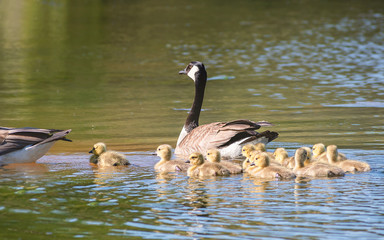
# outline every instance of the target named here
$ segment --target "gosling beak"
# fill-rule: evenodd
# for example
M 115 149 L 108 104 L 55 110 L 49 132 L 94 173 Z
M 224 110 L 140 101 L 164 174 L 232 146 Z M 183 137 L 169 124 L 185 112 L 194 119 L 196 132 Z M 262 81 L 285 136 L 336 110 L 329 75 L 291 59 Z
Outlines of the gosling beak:
M 250 166 L 255 166 L 255 163 L 251 163 Z
M 186 160 L 188 161 L 185 161 L 185 163 L 190 163 L 190 160 Z
M 93 152 L 95 149 L 96 148 L 92 148 L 89 152 L 89 153 L 93 153 Z
M 157 153 L 155 152 L 154 151 L 151 155 L 157 156 Z

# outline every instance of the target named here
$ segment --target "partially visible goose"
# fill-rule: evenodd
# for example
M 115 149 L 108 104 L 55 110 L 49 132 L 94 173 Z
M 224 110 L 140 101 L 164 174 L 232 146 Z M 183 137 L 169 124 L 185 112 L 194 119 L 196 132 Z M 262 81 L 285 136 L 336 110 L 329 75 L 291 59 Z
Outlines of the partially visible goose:
M 21 163 L 27 163 L 34 162 L 46 154 L 46 153 L 53 145 L 57 140 L 72 141 L 68 139 L 67 140 L 66 135 L 70 133 L 72 129 L 65 130 L 47 129 L 29 128 L 31 127 L 19 128 L 14 128 L 0 127 L 0 164 Z
M 328 145 L 326 153 L 327 157 L 330 164 L 335 165 L 343 169 L 344 171 L 353 173 L 358 172 L 363 172 L 370 171 L 371 169 L 369 164 L 365 162 L 354 160 L 349 160 L 349 159 L 341 161 L 338 160 L 338 153 L 337 146 L 335 145 Z
M 250 160 L 251 154 L 254 150 L 255 152 L 255 148 L 253 144 L 247 144 L 242 147 L 242 154 L 246 159 L 243 161 L 242 166 L 243 172 L 246 172 L 247 169 L 251 163 Z
M 187 172 L 188 176 L 193 177 L 200 177 L 219 176 L 223 176 L 228 175 L 230 174 L 229 170 L 217 163 L 207 162 L 204 161 L 204 156 L 200 153 L 193 153 L 189 156 L 189 161 L 188 159 L 187 163 L 191 163 L 192 166 L 189 168 Z
M 319 161 L 328 163 L 328 159 L 326 153 L 326 148 L 324 144 L 322 143 L 318 143 L 314 145 L 313 145 L 312 149 L 313 159 Z M 342 161 L 347 159 L 346 155 L 342 153 L 338 153 L 337 159 L 338 161 Z
M 161 158 L 161 160 L 155 164 L 154 169 L 157 171 L 164 173 L 169 172 L 184 171 L 184 172 L 188 170 L 188 168 L 190 165 L 181 160 L 171 160 L 172 152 L 172 148 L 169 144 L 164 144 L 159 146 L 158 147 L 156 151 L 157 155 Z
M 217 163 L 223 166 L 229 170 L 231 174 L 238 174 L 242 173 L 242 167 L 231 162 L 223 160 L 221 160 L 221 156 L 220 151 L 219 151 L 216 149 L 209 149 L 207 152 L 207 161 Z
M 208 149 L 214 148 L 219 150 L 223 158 L 228 159 L 232 159 L 240 156 L 242 147 L 243 146 L 248 143 L 255 144 L 259 142 L 267 143 L 278 137 L 278 133 L 276 132 L 266 131 L 259 133 L 255 131 L 262 126 L 271 126 L 271 124 L 265 121 L 255 122 L 248 120 L 236 120 L 228 122 L 216 122 L 199 126 L 199 118 L 202 106 L 207 78 L 207 73 L 204 66 L 201 62 L 195 61 L 190 63 L 184 70 L 179 72 L 179 74 L 186 74 L 195 82 L 195 95 L 193 103 L 183 128 L 179 136 L 175 150 L 175 154 L 185 158 L 194 152 L 199 152 L 206 153 Z
M 129 161 L 128 161 L 124 155 L 115 151 L 107 151 L 106 145 L 104 143 L 100 142 L 95 144 L 94 145 L 92 149 L 89 153 L 93 153 L 93 157 L 92 155 L 89 162 L 94 163 L 101 167 L 119 166 L 126 165 L 130 165 Z
M 296 177 L 296 175 L 290 170 L 284 167 L 275 165 L 274 166 L 270 165 L 270 159 L 269 155 L 265 152 L 263 152 L 253 156 L 252 157 L 251 161 L 252 163 L 248 169 L 248 173 L 255 177 L 265 179 L 292 179 Z

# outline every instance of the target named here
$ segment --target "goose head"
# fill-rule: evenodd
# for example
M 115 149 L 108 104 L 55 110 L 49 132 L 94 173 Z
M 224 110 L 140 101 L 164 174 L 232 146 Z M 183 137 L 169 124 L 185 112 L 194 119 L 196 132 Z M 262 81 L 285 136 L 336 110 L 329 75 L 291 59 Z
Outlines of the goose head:
M 250 153 L 255 150 L 255 149 L 254 145 L 250 144 L 246 144 L 248 145 L 244 145 L 242 148 L 242 155 L 247 158 L 250 158 Z
M 306 160 L 305 159 L 305 164 L 309 164 L 310 163 L 312 159 L 312 155 L 311 150 L 309 147 L 301 147 L 306 151 L 307 155 Z
M 322 143 L 318 143 L 314 145 L 313 144 L 312 151 L 314 157 L 317 157 L 324 152 L 325 152 L 325 145 Z
M 338 153 L 337 146 L 335 145 L 331 145 L 327 146 L 326 152 L 327 158 L 330 163 L 336 163 L 337 161 Z
M 156 151 L 157 155 L 158 156 L 163 160 L 169 160 L 171 159 L 172 151 L 171 153 L 172 149 L 172 147 L 171 146 L 167 144 L 165 144 L 158 146 L 158 147 Z
M 307 152 L 304 148 L 300 148 L 296 150 L 295 155 L 295 167 L 296 169 L 304 167 L 304 163 L 307 158 Z
M 217 163 L 221 161 L 221 156 L 220 151 L 219 151 L 216 149 L 209 149 L 206 154 L 208 156 L 206 156 L 208 161 L 211 162 L 217 162 Z
M 195 166 L 199 166 L 203 164 L 204 164 L 204 158 L 202 154 L 197 152 L 190 154 L 188 161 L 187 162 L 187 163 L 191 163 L 191 165 Z
M 93 148 L 92 149 L 89 153 L 93 153 L 95 155 L 99 156 L 103 153 L 107 151 L 106 146 L 106 144 L 101 142 L 94 144 Z
M 206 81 L 207 76 L 207 72 L 206 72 L 204 64 L 198 61 L 193 61 L 189 63 L 184 70 L 180 71 L 179 74 L 185 74 L 189 76 L 195 83 L 197 81 L 195 80 L 205 79 Z

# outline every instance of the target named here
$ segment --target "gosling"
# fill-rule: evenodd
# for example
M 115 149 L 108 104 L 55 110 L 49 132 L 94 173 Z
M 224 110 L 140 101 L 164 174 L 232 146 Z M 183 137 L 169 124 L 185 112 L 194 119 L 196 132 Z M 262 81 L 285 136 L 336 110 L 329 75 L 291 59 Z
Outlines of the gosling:
M 172 152 L 172 148 L 169 144 L 164 144 L 159 146 L 158 147 L 156 151 L 157 156 L 159 156 L 161 160 L 155 164 L 154 168 L 156 171 L 164 173 L 169 172 L 179 172 L 177 171 L 183 172 L 187 171 L 190 165 L 181 160 L 171 160 Z
M 273 154 L 275 158 L 276 161 L 279 162 L 280 165 L 289 169 L 293 169 L 295 165 L 295 162 L 294 157 L 290 157 L 288 156 L 288 152 L 284 149 L 286 148 L 277 148 L 274 152 Z
M 89 153 L 93 153 L 93 154 L 90 158 L 90 163 L 92 163 L 96 164 L 101 167 L 118 166 L 126 165 L 130 165 L 129 161 L 128 161 L 124 155 L 115 151 L 107 151 L 106 145 L 104 143 L 100 142 L 94 145 L 92 149 Z
M 247 144 L 242 147 L 242 154 L 246 159 L 243 161 L 242 166 L 243 172 L 246 172 L 247 169 L 251 163 L 250 161 L 251 153 L 251 152 L 256 150 L 253 144 Z
M 329 162 L 326 153 L 326 149 L 324 144 L 322 143 L 318 143 L 314 145 L 313 145 L 312 149 L 313 159 L 316 160 L 327 163 Z M 338 153 L 337 160 L 340 161 L 347 160 L 346 154 Z
M 200 177 L 221 176 L 225 176 L 230 174 L 230 171 L 219 164 L 217 163 L 205 162 L 202 154 L 195 152 L 197 153 L 193 153 L 189 156 L 189 160 L 187 160 L 187 163 L 191 163 L 192 166 L 188 168 L 187 174 L 191 177 Z
M 206 155 L 208 162 L 215 163 L 217 163 L 223 166 L 229 170 L 231 174 L 238 174 L 242 173 L 242 167 L 240 167 L 240 166 L 230 162 L 229 161 L 221 160 L 221 156 L 220 151 L 219 151 L 216 149 L 209 149 Z
M 307 152 L 304 148 L 300 148 L 296 150 L 295 155 L 295 167 L 292 171 L 299 177 L 333 177 L 344 176 L 345 172 L 340 168 L 323 163 L 317 162 L 312 163 L 307 166 L 304 165 L 304 163 L 307 159 Z
M 252 163 L 248 170 L 249 174 L 250 174 L 255 177 L 265 179 L 276 179 L 283 180 L 294 179 L 296 176 L 292 171 L 284 167 L 275 165 L 273 166 L 270 165 L 270 158 L 268 154 L 264 152 L 263 152 L 256 155 L 252 156 L 252 160 L 251 158 Z
M 338 158 L 338 153 L 337 146 L 335 145 L 329 145 L 327 148 L 326 155 L 328 159 L 329 163 L 329 164 L 337 166 L 341 168 L 346 172 L 352 172 L 350 173 L 361 172 L 366 172 L 371 170 L 370 166 L 368 163 L 360 161 L 354 160 L 348 160 L 339 161 Z

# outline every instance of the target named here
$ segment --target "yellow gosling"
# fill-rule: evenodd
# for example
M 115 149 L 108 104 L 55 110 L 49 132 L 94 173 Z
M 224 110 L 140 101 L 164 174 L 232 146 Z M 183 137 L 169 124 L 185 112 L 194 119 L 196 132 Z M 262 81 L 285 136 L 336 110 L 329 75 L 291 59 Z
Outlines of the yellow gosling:
M 296 177 L 294 173 L 290 170 L 284 167 L 280 166 L 274 166 L 270 165 L 270 158 L 268 154 L 264 152 L 260 153 L 252 156 L 251 162 L 252 162 L 251 166 L 249 168 L 248 172 L 253 176 L 258 178 L 267 179 L 277 179 L 281 180 L 286 179 L 292 179 Z
M 246 158 L 243 162 L 242 167 L 244 173 L 250 164 L 251 164 L 250 161 L 251 152 L 256 150 L 255 149 L 255 148 L 253 144 L 247 144 L 242 147 L 242 155 Z
M 315 160 L 317 160 L 323 162 L 328 163 L 328 159 L 326 153 L 326 148 L 324 144 L 322 143 L 318 143 L 314 145 L 313 144 L 312 150 L 312 154 L 313 154 L 312 158 Z M 338 159 L 336 160 L 341 161 L 345 160 L 348 158 L 344 155 L 346 154 L 339 153 L 338 155 Z
M 294 157 L 290 157 L 288 156 L 288 152 L 283 148 L 277 148 L 274 152 L 275 161 L 277 161 L 280 165 L 289 169 L 293 169 L 295 165 L 295 162 Z
M 238 174 L 242 173 L 242 167 L 231 162 L 223 160 L 221 160 L 221 156 L 220 151 L 219 151 L 216 149 L 209 149 L 207 152 L 206 156 L 208 161 L 213 163 L 217 163 L 220 164 L 229 170 L 231 174 Z
M 344 171 L 353 173 L 358 172 L 363 172 L 370 171 L 371 169 L 369 164 L 365 162 L 354 160 L 348 160 L 339 161 L 338 158 L 338 153 L 337 146 L 335 145 L 330 145 L 327 147 L 327 151 L 326 153 L 328 160 L 331 165 L 335 165 L 343 169 Z
M 164 144 L 157 147 L 156 154 L 160 157 L 160 161 L 155 164 L 154 168 L 156 171 L 164 173 L 169 172 L 175 172 L 180 171 L 184 172 L 187 171 L 190 165 L 181 160 L 171 160 L 172 152 L 172 148 L 169 144 Z
M 188 176 L 193 177 L 201 177 L 220 176 L 228 175 L 230 174 L 229 170 L 220 165 L 220 164 L 208 162 L 205 162 L 204 159 L 203 155 L 200 153 L 192 153 L 189 157 L 189 159 L 190 160 L 186 161 L 191 163 L 191 167 L 189 167 L 187 172 Z
M 333 177 L 344 176 L 345 172 L 341 169 L 337 167 L 331 166 L 330 165 L 318 162 L 315 162 L 306 166 L 304 164 L 305 160 L 307 160 L 307 152 L 304 148 L 300 148 L 296 150 L 295 155 L 295 167 L 293 171 L 298 177 Z
M 107 151 L 106 145 L 104 143 L 100 142 L 94 145 L 92 150 L 89 152 L 94 154 L 90 157 L 90 162 L 96 164 L 101 167 L 116 166 L 126 165 L 130 165 L 129 161 L 128 161 L 124 155 L 115 151 Z
M 272 154 L 274 153 L 268 152 L 267 153 L 266 146 L 265 144 L 260 142 L 260 143 L 255 144 L 255 150 L 259 151 L 260 152 L 266 152 L 268 155 L 270 159 L 271 163 L 273 162 L 276 163 L 278 162 L 274 161 L 275 159 L 274 155 Z

